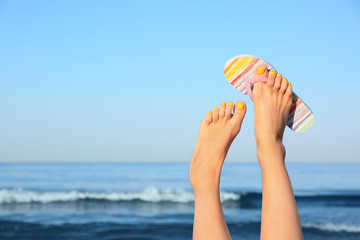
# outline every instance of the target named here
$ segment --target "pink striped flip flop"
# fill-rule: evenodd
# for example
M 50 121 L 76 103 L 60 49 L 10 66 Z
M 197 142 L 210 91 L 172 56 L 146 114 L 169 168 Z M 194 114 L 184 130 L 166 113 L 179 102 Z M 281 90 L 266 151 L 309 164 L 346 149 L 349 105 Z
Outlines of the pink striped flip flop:
M 250 55 L 241 55 L 234 57 L 227 61 L 224 67 L 224 74 L 227 79 L 237 90 L 253 99 L 252 94 L 253 82 L 266 82 L 267 78 L 254 77 L 254 71 L 258 65 L 265 65 L 269 70 L 276 69 L 266 61 L 258 57 Z M 313 125 L 315 120 L 314 115 L 308 106 L 293 92 L 294 102 L 290 109 L 289 116 L 287 123 L 287 126 L 291 129 L 296 132 L 303 132 L 309 129 Z

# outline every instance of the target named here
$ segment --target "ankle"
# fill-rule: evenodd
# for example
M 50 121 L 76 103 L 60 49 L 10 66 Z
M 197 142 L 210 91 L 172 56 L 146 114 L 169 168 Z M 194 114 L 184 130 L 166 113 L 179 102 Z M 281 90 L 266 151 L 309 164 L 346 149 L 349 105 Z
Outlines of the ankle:
M 266 167 L 267 163 L 274 164 L 275 162 L 278 163 L 284 164 L 285 157 L 286 153 L 285 147 L 280 139 L 276 140 L 270 140 L 265 142 L 261 142 L 257 143 L 257 156 L 261 167 Z
M 260 138 L 256 138 L 257 150 L 258 154 L 260 153 L 267 152 L 274 149 L 280 149 L 284 148 L 282 141 L 283 140 L 279 137 L 274 136 L 270 137 L 264 135 Z
M 194 172 L 189 172 L 189 179 L 191 184 L 193 188 L 194 193 L 197 192 L 213 192 L 219 189 L 220 181 L 221 170 L 222 166 L 210 166 L 213 165 L 208 163 L 206 164 L 205 162 L 206 167 L 202 166 L 198 166 L 194 168 L 199 168 Z

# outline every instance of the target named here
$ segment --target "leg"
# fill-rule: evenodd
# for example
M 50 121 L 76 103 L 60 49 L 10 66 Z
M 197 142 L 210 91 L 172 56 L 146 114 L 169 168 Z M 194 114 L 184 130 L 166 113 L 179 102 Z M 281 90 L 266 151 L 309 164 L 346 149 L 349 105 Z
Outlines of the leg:
M 291 184 L 285 166 L 285 149 L 282 142 L 283 135 L 292 101 L 292 88 L 285 78 L 273 71 L 269 73 L 265 66 L 258 66 L 255 76 L 268 77 L 267 83 L 255 83 L 253 91 L 255 112 L 255 134 L 257 145 L 257 155 L 262 171 L 263 194 L 262 203 L 261 235 L 261 239 L 303 239 L 302 231 Z
M 214 239 L 218 240 L 225 239 L 231 239 L 222 211 L 219 193 L 219 188 L 221 169 L 228 150 L 232 142 L 240 130 L 242 122 L 246 112 L 245 102 L 239 101 L 234 105 L 230 101 L 228 104 L 222 103 L 219 108 L 215 108 L 214 111 L 208 113 L 201 123 L 199 134 L 190 166 L 189 173 L 190 181 L 193 188 L 195 200 L 194 222 L 193 231 L 193 239 L 204 239 L 209 240 Z

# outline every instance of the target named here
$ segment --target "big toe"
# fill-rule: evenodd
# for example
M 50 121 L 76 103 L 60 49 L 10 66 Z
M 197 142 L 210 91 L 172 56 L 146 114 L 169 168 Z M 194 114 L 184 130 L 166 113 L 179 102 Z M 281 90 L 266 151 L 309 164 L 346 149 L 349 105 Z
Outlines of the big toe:
M 246 113 L 246 105 L 244 101 L 237 101 L 235 105 L 234 113 L 233 117 L 236 121 L 240 121 L 240 123 L 241 123 Z
M 255 69 L 254 76 L 257 77 L 267 77 L 268 75 L 268 70 L 266 66 L 264 65 L 260 65 Z
M 256 67 L 254 74 L 255 77 L 268 77 L 268 70 L 266 66 L 264 65 L 260 65 Z M 253 92 L 254 96 L 257 95 L 259 85 L 264 84 L 263 82 L 255 82 L 254 85 Z

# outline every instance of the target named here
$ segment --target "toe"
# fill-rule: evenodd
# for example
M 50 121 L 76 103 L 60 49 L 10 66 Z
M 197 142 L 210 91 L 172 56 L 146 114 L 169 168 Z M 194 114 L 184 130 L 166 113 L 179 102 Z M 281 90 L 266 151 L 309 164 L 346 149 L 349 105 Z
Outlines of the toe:
M 260 65 L 258 66 L 257 67 L 254 73 L 255 78 L 256 77 L 267 77 L 268 75 L 268 70 L 266 66 L 264 65 Z
M 287 86 L 285 91 L 284 94 L 285 99 L 287 99 L 287 104 L 286 104 L 290 111 L 290 107 L 294 104 L 296 104 L 296 102 L 293 96 L 297 96 L 293 93 L 292 92 L 292 87 L 290 83 L 287 83 Z
M 269 74 L 268 80 L 267 83 L 269 85 L 272 87 L 274 85 L 275 81 L 275 79 L 277 72 L 273 70 L 271 70 Z
M 219 119 L 225 118 L 224 117 L 225 115 L 226 103 L 224 102 L 220 104 L 219 111 Z
M 233 122 L 234 126 L 234 134 L 236 134 L 240 131 L 241 127 L 246 111 L 246 106 L 245 102 L 241 101 L 237 101 L 234 110 L 234 114 L 231 120 Z
M 277 73 L 276 76 L 274 84 L 274 88 L 279 89 L 281 85 L 282 77 L 283 76 L 279 73 Z
M 212 111 L 209 111 L 206 115 L 204 119 L 203 120 L 208 124 L 210 124 L 212 121 Z
M 260 65 L 258 66 L 257 67 L 254 73 L 255 78 L 256 77 L 267 77 L 268 75 L 268 70 L 266 66 L 264 65 Z M 254 91 L 256 91 L 255 88 L 258 88 L 255 86 L 258 86 L 260 84 L 265 84 L 261 82 L 256 82 L 255 84 L 254 82 Z
M 285 92 L 288 87 L 288 82 L 286 78 L 282 78 L 281 85 L 280 86 L 280 90 L 279 91 L 283 93 L 285 93 Z
M 290 82 L 287 82 L 286 86 L 285 95 L 289 97 L 293 96 L 294 99 L 297 98 L 295 94 L 292 93 L 292 86 Z
M 234 117 L 239 118 L 243 118 L 246 112 L 246 105 L 244 101 L 237 101 L 235 106 L 234 113 Z
M 218 121 L 219 117 L 219 108 L 215 108 L 213 112 L 213 121 L 216 122 Z
M 234 107 L 233 103 L 232 102 L 228 102 L 227 106 L 226 107 L 225 114 L 225 118 L 230 118 L 232 115 L 232 111 Z

